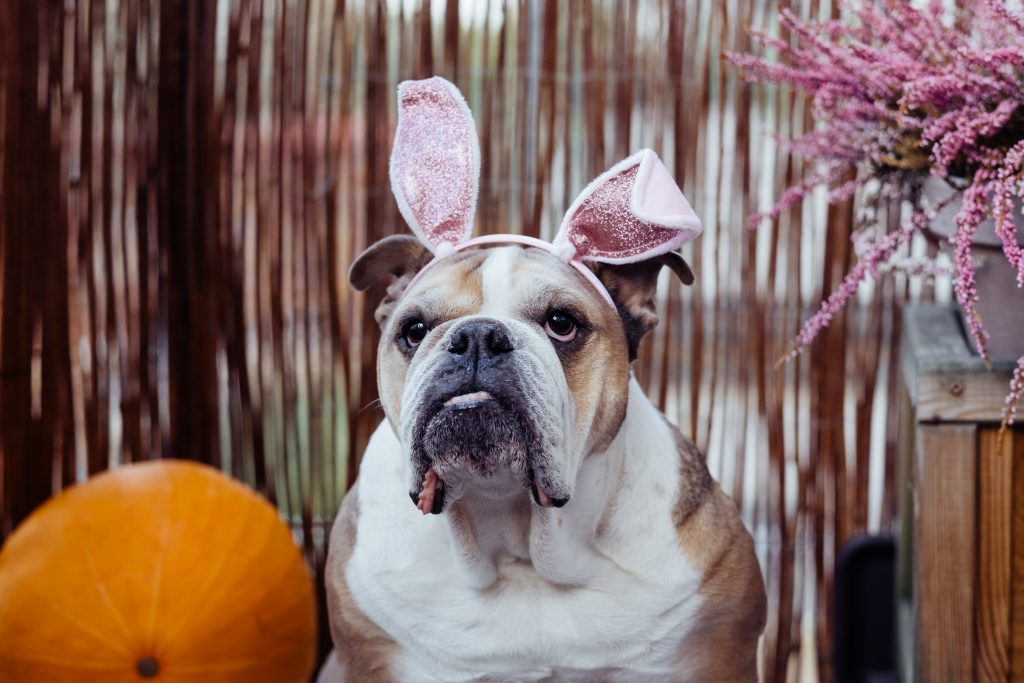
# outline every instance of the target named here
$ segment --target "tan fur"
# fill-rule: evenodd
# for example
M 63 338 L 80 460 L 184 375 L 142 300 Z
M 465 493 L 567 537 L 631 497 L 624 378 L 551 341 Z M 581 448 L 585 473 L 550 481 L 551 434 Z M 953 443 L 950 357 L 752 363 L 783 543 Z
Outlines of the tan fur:
M 393 661 L 398 651 L 398 645 L 392 640 L 358 608 L 349 590 L 346 577 L 346 568 L 355 546 L 359 505 L 357 491 L 354 487 L 347 495 L 331 532 L 330 549 L 325 570 L 325 579 L 332 640 L 337 645 L 334 654 L 343 674 L 342 680 L 372 683 L 388 683 L 394 680 L 389 671 L 389 662 Z
M 704 576 L 699 593 L 705 599 L 692 630 L 682 644 L 680 664 L 688 679 L 704 683 L 757 681 L 757 642 L 766 622 L 766 594 L 752 539 L 744 527 L 734 503 L 710 477 L 699 452 L 693 444 L 680 435 L 676 438 L 680 448 L 682 484 L 674 515 L 680 545 L 683 552 Z
M 577 427 L 589 427 L 585 452 L 590 453 L 604 450 L 617 433 L 625 416 L 629 368 L 629 362 L 621 319 L 602 299 L 594 296 L 593 286 L 587 282 L 571 267 L 559 262 L 548 254 L 534 249 L 525 249 L 516 265 L 511 286 L 521 293 L 524 301 L 536 300 L 536 307 L 541 314 L 548 309 L 553 292 L 537 283 L 549 282 L 552 268 L 562 268 L 564 277 L 556 295 L 571 301 L 595 328 L 584 348 L 567 357 L 563 367 L 567 383 L 576 403 Z

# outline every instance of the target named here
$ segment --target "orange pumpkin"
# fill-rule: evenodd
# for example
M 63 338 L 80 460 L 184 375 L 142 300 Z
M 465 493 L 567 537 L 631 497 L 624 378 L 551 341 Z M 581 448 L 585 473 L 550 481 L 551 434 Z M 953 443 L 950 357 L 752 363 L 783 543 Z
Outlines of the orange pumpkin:
M 70 488 L 41 506 L 12 534 L 0 552 L 0 681 L 14 683 L 148 682 L 175 683 L 287 683 L 307 680 L 315 659 L 315 606 L 311 576 L 287 528 L 271 505 L 239 483 L 206 466 L 179 461 L 157 461 L 101 474 L 82 485 Z

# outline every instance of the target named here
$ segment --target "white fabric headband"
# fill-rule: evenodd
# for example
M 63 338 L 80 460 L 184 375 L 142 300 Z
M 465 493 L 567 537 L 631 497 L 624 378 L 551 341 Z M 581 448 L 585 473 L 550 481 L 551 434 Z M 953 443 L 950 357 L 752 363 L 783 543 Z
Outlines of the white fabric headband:
M 654 152 L 645 148 L 615 165 L 589 184 L 570 206 L 552 243 L 516 234 L 488 235 L 471 239 L 480 175 L 480 150 L 473 118 L 458 88 L 441 77 L 401 83 L 398 90 L 399 109 L 398 124 L 390 161 L 391 188 L 404 219 L 421 242 L 434 254 L 434 259 L 418 272 L 406 290 L 436 263 L 458 251 L 481 244 L 518 243 L 546 250 L 578 270 L 615 309 L 611 295 L 583 261 L 623 264 L 645 260 L 673 250 L 698 236 L 702 229 L 700 221 L 668 171 Z

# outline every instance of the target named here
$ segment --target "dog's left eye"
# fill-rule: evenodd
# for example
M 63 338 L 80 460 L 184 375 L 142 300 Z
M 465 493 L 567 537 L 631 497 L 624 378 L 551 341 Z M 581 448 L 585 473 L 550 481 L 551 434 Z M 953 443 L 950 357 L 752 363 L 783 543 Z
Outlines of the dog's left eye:
M 544 328 L 549 337 L 562 342 L 567 342 L 571 341 L 576 337 L 578 329 L 578 324 L 575 318 L 571 315 L 564 311 L 554 311 L 547 316 Z

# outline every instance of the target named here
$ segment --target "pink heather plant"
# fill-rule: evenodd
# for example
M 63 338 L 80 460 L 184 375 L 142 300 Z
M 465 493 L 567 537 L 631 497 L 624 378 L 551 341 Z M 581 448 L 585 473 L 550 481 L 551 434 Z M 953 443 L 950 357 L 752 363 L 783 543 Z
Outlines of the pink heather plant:
M 977 307 L 972 237 L 983 219 L 993 218 L 1005 257 L 1017 272 L 1017 287 L 1024 287 L 1024 250 L 1018 245 L 1014 217 L 1014 198 L 1024 198 L 1024 18 L 1008 9 L 1006 0 L 964 0 L 953 17 L 935 0 L 918 9 L 908 0 L 851 0 L 842 7 L 848 20 L 820 22 L 800 20 L 791 10 L 782 9 L 779 21 L 792 37 L 786 41 L 753 30 L 753 39 L 778 54 L 779 62 L 748 54 L 727 53 L 727 59 L 741 68 L 747 80 L 763 83 L 788 83 L 811 96 L 815 130 L 779 144 L 815 162 L 817 168 L 800 182 L 786 190 L 768 213 L 751 216 L 752 228 L 800 203 L 819 184 L 829 187 L 829 203 L 848 199 L 871 179 L 879 182 L 875 197 L 902 197 L 913 202 L 912 216 L 906 224 L 866 245 L 863 233 L 857 233 L 859 262 L 802 328 L 785 359 L 795 358 L 839 313 L 866 277 L 877 275 L 914 233 L 925 230 L 938 209 L 923 204 L 920 189 L 929 172 L 963 194 L 952 241 L 955 291 L 977 351 L 987 362 L 986 331 Z M 1004 413 L 1004 425 L 1011 423 L 1024 390 L 1024 360 L 1020 358 Z M 855 168 L 855 178 L 836 185 Z

